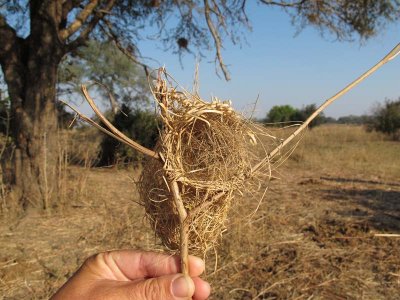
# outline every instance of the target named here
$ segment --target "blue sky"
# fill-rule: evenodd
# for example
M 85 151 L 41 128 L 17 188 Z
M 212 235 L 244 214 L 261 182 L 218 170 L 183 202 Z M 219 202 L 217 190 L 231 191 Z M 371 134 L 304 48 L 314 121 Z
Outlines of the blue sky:
M 365 42 L 337 42 L 328 34 L 324 39 L 316 29 L 307 27 L 296 36 L 296 30 L 287 14 L 276 8 L 268 8 L 262 5 L 250 4 L 248 12 L 253 31 L 246 32 L 247 42 L 239 46 L 226 43 L 223 53 L 225 63 L 229 65 L 232 80 L 227 82 L 215 74 L 214 52 L 204 52 L 208 56 L 200 61 L 200 95 L 207 101 L 213 95 L 223 100 L 230 99 L 233 103 L 235 108 L 241 111 L 247 111 L 258 97 L 258 101 L 255 111 L 255 117 L 263 117 L 272 106 L 288 104 L 297 107 L 313 103 L 319 104 L 337 92 L 376 63 L 400 41 L 400 23 L 391 25 L 379 35 Z M 327 109 L 325 113 L 329 116 L 337 117 L 352 114 L 358 115 L 369 113 L 376 102 L 383 102 L 386 98 L 395 99 L 400 98 L 400 56 L 386 65 Z M 144 56 L 155 58 L 161 65 L 165 65 L 168 71 L 184 88 L 191 88 L 196 57 L 190 53 L 182 57 L 183 69 L 178 56 L 163 51 L 162 47 L 154 43 L 144 42 L 139 45 Z M 153 67 L 158 67 L 158 63 L 148 62 Z

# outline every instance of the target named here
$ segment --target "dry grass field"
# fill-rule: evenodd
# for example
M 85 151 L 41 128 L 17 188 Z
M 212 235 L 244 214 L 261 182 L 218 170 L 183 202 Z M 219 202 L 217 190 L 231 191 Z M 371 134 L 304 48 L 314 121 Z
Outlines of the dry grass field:
M 258 194 L 246 194 L 237 200 L 237 206 L 231 213 L 227 228 L 216 254 L 210 252 L 206 258 L 208 272 L 205 276 L 212 284 L 212 299 L 400 299 L 400 237 L 396 237 L 400 232 L 400 143 L 392 142 L 375 133 L 366 133 L 361 127 L 327 125 L 309 131 L 293 154 L 280 169 L 279 179 L 265 184 Z M 24 216 L 15 217 L 2 215 L 0 221 L 0 299 L 46 299 L 73 273 L 86 257 L 100 251 L 119 248 L 151 249 L 163 250 L 144 218 L 143 209 L 134 202 L 137 197 L 134 183 L 140 170 L 94 169 L 70 167 L 67 175 L 70 183 L 65 207 L 48 215 L 30 212 Z M 265 187 L 269 187 L 265 199 L 258 204 Z M 384 233 L 390 236 L 375 236 Z

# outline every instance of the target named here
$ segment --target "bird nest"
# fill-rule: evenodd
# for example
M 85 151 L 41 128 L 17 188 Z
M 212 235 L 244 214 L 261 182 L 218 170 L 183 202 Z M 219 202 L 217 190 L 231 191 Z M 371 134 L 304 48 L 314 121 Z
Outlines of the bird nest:
M 185 91 L 180 91 L 168 85 L 166 80 L 159 79 L 153 89 L 153 93 L 158 103 L 162 124 L 159 141 L 155 151 L 159 154 L 160 160 L 149 159 L 144 163 L 139 189 L 143 206 L 154 230 L 165 246 L 172 250 L 178 250 L 180 246 L 181 232 L 181 224 L 178 210 L 170 182 L 176 182 L 187 217 L 185 221 L 188 226 L 189 252 L 198 255 L 203 254 L 217 243 L 222 233 L 225 229 L 224 224 L 235 194 L 243 188 L 245 180 L 251 173 L 254 143 L 256 143 L 255 136 L 249 121 L 233 110 L 229 102 L 221 102 L 215 99 L 210 103 L 203 101 L 200 97 Z
M 129 138 L 112 125 L 99 110 L 83 84 L 82 91 L 87 101 L 104 126 L 102 126 L 70 106 L 80 118 L 112 137 L 149 157 L 145 163 L 139 186 L 140 197 L 147 215 L 156 233 L 167 248 L 180 251 L 182 272 L 189 275 L 188 252 L 199 255 L 203 254 L 216 243 L 224 230 L 224 223 L 236 193 L 241 191 L 250 178 L 254 179 L 256 175 L 266 173 L 270 178 L 272 172 L 288 157 L 299 141 L 284 155 L 282 149 L 294 143 L 315 117 L 334 101 L 347 92 L 383 65 L 396 57 L 400 52 L 400 43 L 373 67 L 326 101 L 300 125 L 286 138 L 279 139 L 267 133 L 265 129 L 250 122 L 234 111 L 229 103 L 215 100 L 210 103 L 201 100 L 198 95 L 179 90 L 166 84 L 168 78 L 164 69 L 160 69 L 158 79 L 152 91 L 159 107 L 162 126 L 157 147 L 154 151 L 146 148 Z M 270 151 L 265 147 L 270 143 L 275 147 Z M 253 147 L 260 140 L 260 147 Z

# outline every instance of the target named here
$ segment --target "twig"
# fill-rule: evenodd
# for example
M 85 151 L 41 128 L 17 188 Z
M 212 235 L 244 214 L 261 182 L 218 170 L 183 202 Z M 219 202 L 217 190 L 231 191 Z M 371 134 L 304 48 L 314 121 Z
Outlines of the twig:
M 183 204 L 182 198 L 181 198 L 178 185 L 176 180 L 168 181 L 178 213 L 180 224 L 180 246 L 181 268 L 181 272 L 186 275 L 189 275 L 188 253 L 189 233 L 188 228 L 189 230 L 189 222 L 187 222 L 187 218 L 188 214 Z
M 374 234 L 374 237 L 400 237 L 400 234 Z
M 221 69 L 223 73 L 226 80 L 228 81 L 230 80 L 230 76 L 225 64 L 224 64 L 221 52 L 222 45 L 221 42 L 221 38 L 216 29 L 212 21 L 211 16 L 211 10 L 209 5 L 208 0 L 204 0 L 204 12 L 207 25 L 209 29 L 214 40 L 215 47 L 216 51 L 216 57 L 219 63 Z
M 98 124 L 94 121 L 85 115 L 80 112 L 75 108 L 66 102 L 62 100 L 58 100 L 75 112 L 77 116 L 85 122 L 93 126 L 101 131 L 106 134 L 114 138 L 120 142 L 129 146 L 131 146 L 131 145 L 121 138 L 115 135 L 103 127 Z
M 124 143 L 138 151 L 144 154 L 159 160 L 159 154 L 141 145 L 127 137 L 126 135 L 121 132 L 116 128 L 108 121 L 97 107 L 94 102 L 93 100 L 88 93 L 86 86 L 82 85 L 81 88 L 86 100 L 89 104 L 95 113 L 99 118 L 104 125 L 108 127 L 111 132 L 113 133 L 113 137 L 117 136 L 124 141 Z
M 400 43 L 394 48 L 380 61 L 366 72 L 349 84 L 343 89 L 330 98 L 325 101 L 303 124 L 291 135 L 285 140 L 277 147 L 273 150 L 262 160 L 258 163 L 252 168 L 251 173 L 252 174 L 261 168 L 264 164 L 270 160 L 284 147 L 290 142 L 310 124 L 322 111 L 337 99 L 345 94 L 365 79 L 376 71 L 385 64 L 393 59 L 400 54 Z

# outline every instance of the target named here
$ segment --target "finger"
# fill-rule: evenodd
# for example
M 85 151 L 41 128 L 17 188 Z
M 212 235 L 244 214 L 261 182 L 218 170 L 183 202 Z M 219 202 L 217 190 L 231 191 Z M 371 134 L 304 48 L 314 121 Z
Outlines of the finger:
M 211 290 L 210 284 L 207 282 L 198 277 L 195 277 L 191 279 L 193 280 L 195 287 L 195 291 L 193 296 L 193 300 L 204 300 L 208 298 L 210 296 Z
M 143 280 L 133 283 L 126 287 L 126 294 L 129 294 L 130 298 L 127 299 L 148 300 L 158 300 L 162 299 L 169 300 L 183 300 L 192 299 L 195 292 L 195 285 L 192 279 L 188 276 L 180 274 L 176 274 L 174 275 L 167 275 L 151 279 Z
M 93 263 L 108 269 L 104 270 L 103 274 L 109 274 L 107 278 L 103 279 L 126 280 L 133 280 L 138 278 L 157 277 L 176 273 L 180 272 L 180 258 L 176 256 L 173 256 L 161 253 L 149 252 L 141 252 L 129 250 L 123 250 L 119 251 L 116 251 L 101 253 L 96 256 Z M 196 277 L 203 273 L 205 267 L 203 259 L 193 256 L 189 256 L 189 264 L 190 276 Z M 113 277 L 109 275 L 113 273 Z

